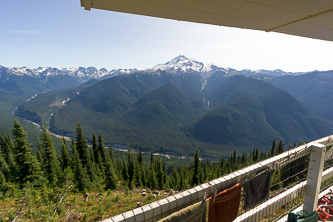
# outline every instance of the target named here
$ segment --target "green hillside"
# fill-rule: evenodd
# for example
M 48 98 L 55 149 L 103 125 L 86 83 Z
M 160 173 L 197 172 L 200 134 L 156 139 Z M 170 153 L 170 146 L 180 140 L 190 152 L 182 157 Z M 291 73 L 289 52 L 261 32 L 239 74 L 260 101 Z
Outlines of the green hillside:
M 39 109 L 45 106 L 44 101 L 39 101 L 34 104 L 35 100 L 30 100 L 29 103 L 24 103 L 29 99 L 38 94 L 41 94 L 37 97 L 43 98 L 41 93 L 51 89 L 67 87 L 72 83 L 78 86 L 79 82 L 70 80 L 70 78 L 66 79 L 69 81 L 56 81 L 57 77 L 50 78 L 51 82 L 44 82 L 34 76 L 24 75 L 17 75 L 10 73 L 6 68 L 2 67 L 0 69 L 0 132 L 11 135 L 14 118 L 14 110 L 23 103 L 26 109 L 22 109 L 23 114 L 21 116 L 40 123 L 44 116 L 43 110 Z M 24 129 L 31 135 L 31 138 L 37 138 L 41 131 L 33 124 L 16 116 L 20 121 Z M 28 142 L 32 145 L 33 149 L 36 149 L 37 145 L 37 140 L 32 140 Z M 52 137 L 57 145 L 60 145 L 60 140 L 54 137 Z M 58 96 L 57 92 L 55 96 Z M 17 110 L 21 111 L 21 108 Z M 49 121 L 47 118 L 45 120 Z
M 15 113 L 18 116 L 20 116 L 30 120 L 41 125 L 43 121 L 46 126 L 52 113 L 56 112 L 58 110 L 74 97 L 77 96 L 75 88 L 71 88 L 63 90 L 55 90 L 40 94 L 27 102 L 18 107 Z
M 115 77 L 91 84 L 75 95 L 65 104 L 56 109 L 50 120 L 50 130 L 55 133 L 69 136 L 74 134 L 77 121 L 81 123 L 85 135 L 91 139 L 92 134 L 97 132 L 101 134 L 107 143 L 115 143 L 125 145 L 129 143 L 135 148 L 146 150 L 153 149 L 157 152 L 171 152 L 185 155 L 193 153 L 197 146 L 203 155 L 211 157 L 230 154 L 234 150 L 249 152 L 255 147 L 268 150 L 273 139 L 283 139 L 286 145 L 291 145 L 298 141 L 312 140 L 330 134 L 333 129 L 333 122 L 311 111 L 285 91 L 277 88 L 270 84 L 262 81 L 240 76 L 228 76 L 222 72 L 216 73 L 204 82 L 199 75 L 194 74 L 182 75 L 171 75 L 165 72 L 154 73 L 139 73 L 132 75 Z M 34 99 L 21 106 L 22 110 L 29 110 L 36 113 L 41 118 L 52 111 L 47 106 L 53 102 L 56 97 L 64 94 L 45 93 L 50 95 L 50 101 L 42 101 L 42 97 L 38 96 Z M 32 103 L 41 104 L 40 108 Z
M 315 72 L 303 75 L 297 76 L 286 76 L 274 78 L 269 81 L 277 87 L 285 90 L 309 108 L 315 111 L 325 117 L 329 119 L 333 120 L 333 71 L 328 71 L 326 72 Z
M 200 112 L 203 108 L 193 108 L 200 105 L 197 97 L 190 93 L 188 97 L 179 87 L 189 92 L 193 91 L 193 83 L 200 89 L 200 80 L 187 82 L 187 77 L 174 77 L 171 75 L 163 72 L 158 75 L 148 74 L 140 74 L 128 76 L 123 76 L 102 81 L 92 87 L 86 89 L 76 98 L 71 101 L 52 116 L 50 124 L 52 131 L 60 134 L 69 135 L 75 131 L 75 123 L 80 120 L 81 125 L 90 127 L 83 127 L 85 134 L 90 136 L 95 132 L 100 132 L 108 142 L 123 144 L 129 143 L 135 147 L 139 147 L 147 150 L 151 149 L 165 151 L 165 147 L 173 144 L 173 148 L 168 150 L 179 153 L 177 145 L 184 143 L 183 148 L 191 146 L 186 137 L 181 131 L 179 127 L 185 121 L 189 114 Z M 155 139 L 151 140 L 152 135 Z
M 269 147 L 270 143 L 273 139 L 280 138 L 284 140 L 286 145 L 291 145 L 296 141 L 312 140 L 331 133 L 333 125 L 332 121 L 328 120 L 307 108 L 285 91 L 277 88 L 268 83 L 253 79 L 239 76 L 234 76 L 224 81 L 220 86 L 215 88 L 215 92 L 210 92 L 208 99 L 211 104 L 211 110 L 198 118 L 192 123 L 188 125 L 186 131 L 188 136 L 202 143 L 209 143 L 217 149 L 229 149 L 246 150 L 250 146 Z

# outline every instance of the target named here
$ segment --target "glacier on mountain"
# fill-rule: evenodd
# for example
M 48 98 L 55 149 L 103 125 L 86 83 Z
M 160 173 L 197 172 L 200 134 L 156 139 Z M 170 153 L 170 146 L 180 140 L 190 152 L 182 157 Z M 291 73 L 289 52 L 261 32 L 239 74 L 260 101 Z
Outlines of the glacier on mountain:
M 81 67 L 61 68 L 61 69 L 49 67 L 40 67 L 32 69 L 25 67 L 21 67 L 7 68 L 0 65 L 0 69 L 5 69 L 8 73 L 21 76 L 26 75 L 36 77 L 41 77 L 45 78 L 51 76 L 63 75 L 67 75 L 75 77 L 81 79 L 83 82 L 92 79 L 104 79 L 109 78 L 120 75 L 127 75 L 132 74 L 136 72 L 141 72 L 154 73 L 159 70 L 177 74 L 186 73 L 197 73 L 201 75 L 203 79 L 203 84 L 208 77 L 213 73 L 218 72 L 223 72 L 227 74 L 234 75 L 244 75 L 244 73 L 248 73 L 251 75 L 259 74 L 276 76 L 289 75 L 299 75 L 305 73 L 291 73 L 285 72 L 281 70 L 275 70 L 271 71 L 267 70 L 244 70 L 238 71 L 234 69 L 229 68 L 225 68 L 217 66 L 211 63 L 205 64 L 194 59 L 188 57 L 184 55 L 180 55 L 169 61 L 163 64 L 159 64 L 151 68 L 120 69 L 113 69 L 109 71 L 104 68 L 99 69 L 99 70 L 94 67 L 86 67 L 88 68 Z

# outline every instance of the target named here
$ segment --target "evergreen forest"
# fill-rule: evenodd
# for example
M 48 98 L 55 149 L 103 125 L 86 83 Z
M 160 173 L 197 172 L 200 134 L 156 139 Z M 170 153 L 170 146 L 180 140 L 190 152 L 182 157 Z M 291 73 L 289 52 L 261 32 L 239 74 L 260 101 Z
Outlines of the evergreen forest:
M 256 147 L 249 153 L 239 153 L 235 150 L 228 158 L 221 157 L 216 161 L 205 161 L 200 158 L 199 149 L 197 148 L 192 161 L 181 164 L 173 167 L 167 166 L 165 159 L 160 156 L 155 156 L 152 149 L 150 155 L 150 160 L 144 160 L 142 152 L 133 152 L 129 144 L 126 155 L 115 157 L 113 147 L 105 147 L 101 135 L 92 135 L 92 142 L 88 144 L 79 122 L 76 125 L 76 138 L 72 137 L 70 142 L 63 138 L 59 154 L 55 147 L 50 135 L 43 125 L 41 138 L 35 138 L 39 146 L 34 153 L 28 141 L 28 136 L 19 122 L 15 118 L 12 135 L 1 133 L 0 142 L 0 205 L 11 206 L 0 209 L 0 221 L 14 220 L 16 218 L 24 218 L 24 221 L 56 221 L 71 217 L 87 221 L 94 221 L 109 217 L 135 207 L 135 198 L 144 203 L 152 202 L 155 198 L 150 194 L 153 190 L 175 192 L 180 191 L 208 181 L 281 153 L 285 150 L 282 139 L 277 143 L 273 140 L 271 149 L 267 152 L 260 151 Z M 306 157 L 300 161 L 286 165 L 283 170 L 274 172 L 272 178 L 272 184 L 277 184 L 275 189 L 288 185 L 291 181 L 285 181 L 289 176 L 298 172 L 305 171 Z M 147 189 L 147 196 L 142 198 L 142 189 Z M 293 172 L 285 171 L 293 168 Z M 162 195 L 156 198 L 162 198 Z M 79 206 L 81 210 L 77 210 Z

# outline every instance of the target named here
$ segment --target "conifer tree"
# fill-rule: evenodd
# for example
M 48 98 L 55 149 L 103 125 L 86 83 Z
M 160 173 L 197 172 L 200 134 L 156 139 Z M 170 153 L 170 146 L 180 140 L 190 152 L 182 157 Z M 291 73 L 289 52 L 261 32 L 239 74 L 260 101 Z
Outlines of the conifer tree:
M 163 158 L 162 165 L 163 177 L 164 187 L 168 187 L 168 176 L 166 170 L 166 164 L 164 159 Z
M 64 137 L 62 137 L 61 152 L 62 165 L 62 169 L 64 170 L 68 167 L 72 166 L 71 159 L 71 158 L 68 147 L 66 141 Z
M 191 183 L 192 186 L 197 185 L 200 183 L 200 166 L 199 151 L 197 147 L 196 150 L 194 157 L 194 158 L 193 175 Z
M 259 157 L 259 161 L 261 161 L 265 159 L 266 157 L 266 156 L 263 150 L 262 150 Z
M 82 163 L 82 166 L 85 168 L 88 175 L 91 181 L 96 183 L 98 180 L 97 176 L 96 175 L 95 168 L 92 163 L 88 149 L 88 147 L 86 139 L 84 137 L 81 127 L 80 123 L 77 123 L 76 130 L 76 148 L 79 155 L 79 157 Z
M 93 163 L 95 163 L 95 158 L 93 152 L 93 151 L 90 147 L 89 150 L 90 155 L 89 155 L 91 159 L 89 160 Z
M 283 141 L 284 140 L 280 139 L 276 148 L 274 156 L 275 155 L 277 155 L 283 153 L 284 147 Z
M 275 153 L 275 142 L 276 144 L 275 138 L 272 142 L 272 146 L 269 154 L 270 157 L 273 157 Z
M 105 181 L 106 189 L 116 189 L 117 185 L 117 183 L 118 183 L 115 175 L 114 172 L 112 164 L 109 160 L 106 164 L 106 169 L 105 171 L 106 177 Z
M 76 183 L 78 188 L 81 192 L 92 189 L 91 188 L 91 184 L 89 179 L 85 168 L 83 167 L 77 151 L 76 146 L 74 139 L 73 137 L 71 141 L 72 160 L 72 165 L 73 171 L 75 178 Z
M 87 143 L 84 137 L 80 123 L 78 122 L 76 126 L 76 149 L 79 155 L 79 157 L 81 161 L 83 166 L 87 166 L 88 162 L 90 162 L 90 160 L 89 156 Z
M 93 134 L 92 141 L 92 150 L 95 162 L 96 163 L 98 164 L 98 152 L 99 154 L 98 149 L 97 139 L 95 134 Z
M 6 178 L 6 177 L 2 172 L 0 169 L 0 189 L 4 188 L 7 183 Z
M 135 178 L 135 165 L 133 159 L 131 149 L 129 144 L 128 146 L 128 152 L 127 150 L 128 156 L 128 164 L 127 162 L 128 171 L 129 187 L 131 187 L 131 183 L 134 182 Z
M 163 168 L 161 160 L 160 155 L 159 155 L 156 161 L 156 177 L 158 185 L 159 190 L 160 189 L 164 189 L 164 175 Z
M 181 171 L 180 176 L 180 180 L 179 189 L 182 190 L 187 188 L 188 186 L 187 178 L 186 176 L 186 172 L 185 168 Z
M 148 173 L 147 175 L 147 170 L 148 170 L 145 164 L 141 164 L 143 165 L 140 165 L 141 173 L 141 178 L 142 184 L 143 186 L 147 186 L 147 181 L 148 179 L 147 177 Z
M 142 165 L 143 163 L 142 153 L 143 152 L 139 151 L 138 156 L 138 161 L 139 165 Z
M 150 179 L 149 183 L 151 188 L 153 189 L 157 188 L 157 183 L 158 185 L 157 181 L 155 171 L 153 166 L 150 171 Z
M 2 133 L 0 137 L 0 142 L 1 152 L 3 155 L 4 160 L 8 165 L 10 173 L 9 175 L 6 175 L 7 180 L 13 182 L 14 182 L 17 169 L 17 165 L 16 163 L 14 151 L 14 147 L 13 143 L 8 134 L 5 137 Z
M 119 158 L 118 157 L 120 156 L 117 156 L 115 164 L 115 168 L 114 169 L 116 174 L 119 179 L 120 181 L 122 177 L 122 162 L 120 161 L 123 161 Z
M 7 181 L 6 178 L 10 179 L 8 178 L 10 178 L 12 173 L 11 172 L 10 168 L 5 159 L 3 153 L 0 152 L 0 173 L 4 176 L 5 180 L 6 181 Z M 1 181 L 1 177 L 0 179 Z
M 154 164 L 154 160 L 153 149 L 151 149 L 150 162 L 150 167 L 149 182 L 150 187 L 153 189 L 157 188 L 157 182 Z
M 60 167 L 56 154 L 55 148 L 52 140 L 44 125 L 42 126 L 43 136 L 44 158 L 44 164 L 45 174 L 50 183 L 54 185 L 56 184 L 60 175 Z
M 177 190 L 179 189 L 179 174 L 177 169 L 175 167 L 172 171 L 169 181 L 169 184 L 172 189 Z
M 17 168 L 16 177 L 16 181 L 20 184 L 24 184 L 28 181 L 35 184 L 42 180 L 40 165 L 37 159 L 33 154 L 30 145 L 28 144 L 26 132 L 23 129 L 20 123 L 15 118 L 14 123 L 13 135 L 14 137 L 14 151 L 16 158 Z
M 205 182 L 204 177 L 203 169 L 201 166 L 199 169 L 200 180 L 200 184 Z M 220 172 L 217 177 L 218 177 L 222 174 Z
M 225 174 L 224 173 L 225 165 L 225 161 L 223 155 L 220 162 L 220 166 L 219 166 L 221 170 L 221 175 Z
M 142 182 L 141 171 L 141 167 L 137 159 L 135 162 L 136 167 L 135 168 L 135 173 L 136 179 L 135 177 L 136 185 L 138 187 L 142 186 Z
M 107 153 L 105 149 L 105 147 L 101 136 L 99 133 L 98 140 L 98 150 L 100 154 L 104 165 L 106 165 L 109 160 L 108 157 Z
M 150 160 L 151 165 L 150 167 L 152 170 L 154 162 L 153 149 L 151 149 L 151 153 Z
M 122 166 L 122 171 L 121 169 L 123 180 L 124 178 L 125 183 L 127 182 L 129 177 L 128 174 L 128 170 L 127 165 L 123 157 L 122 158 L 121 164 Z
M 44 163 L 44 153 L 41 141 L 40 140 L 38 136 L 37 141 L 37 158 L 41 165 L 42 170 L 45 170 L 43 169 Z
M 8 164 L 9 160 L 9 156 L 11 155 L 14 156 L 14 147 L 13 143 L 10 138 L 8 134 L 6 136 L 1 133 L 0 138 L 0 145 L 2 152 L 4 155 L 4 157 Z
M 115 166 L 115 162 L 114 158 L 113 149 L 110 143 L 109 152 L 110 160 L 113 166 Z
M 232 164 L 235 165 L 236 161 L 236 157 L 237 155 L 236 150 L 234 150 L 232 158 Z
M 255 151 L 255 160 L 254 160 L 256 163 L 259 157 L 259 155 L 258 146 Z
M 104 164 L 102 158 L 100 154 L 100 152 L 98 152 L 97 155 L 97 164 L 96 164 L 98 168 L 98 171 L 99 169 L 101 175 L 104 180 L 105 177 L 105 169 L 108 167 L 106 162 L 106 164 Z

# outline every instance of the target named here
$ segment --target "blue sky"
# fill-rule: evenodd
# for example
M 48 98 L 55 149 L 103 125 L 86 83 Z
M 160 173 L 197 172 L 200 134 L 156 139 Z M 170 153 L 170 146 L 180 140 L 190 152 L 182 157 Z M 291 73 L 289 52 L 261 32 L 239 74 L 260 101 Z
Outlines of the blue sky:
M 185 55 L 204 63 L 213 63 L 219 66 L 239 69 L 280 69 L 287 71 L 333 70 L 332 54 L 333 50 L 333 42 L 317 40 L 274 33 L 223 27 L 162 19 L 94 9 L 87 11 L 80 7 L 80 0 L 58 0 L 54 1 L 40 0 L 0 0 L 0 65 L 8 67 L 20 67 L 25 66 L 32 68 L 43 67 L 47 66 L 61 68 L 77 67 L 77 66 L 113 69 L 124 68 L 150 68 L 157 64 L 164 63 L 179 55 Z

